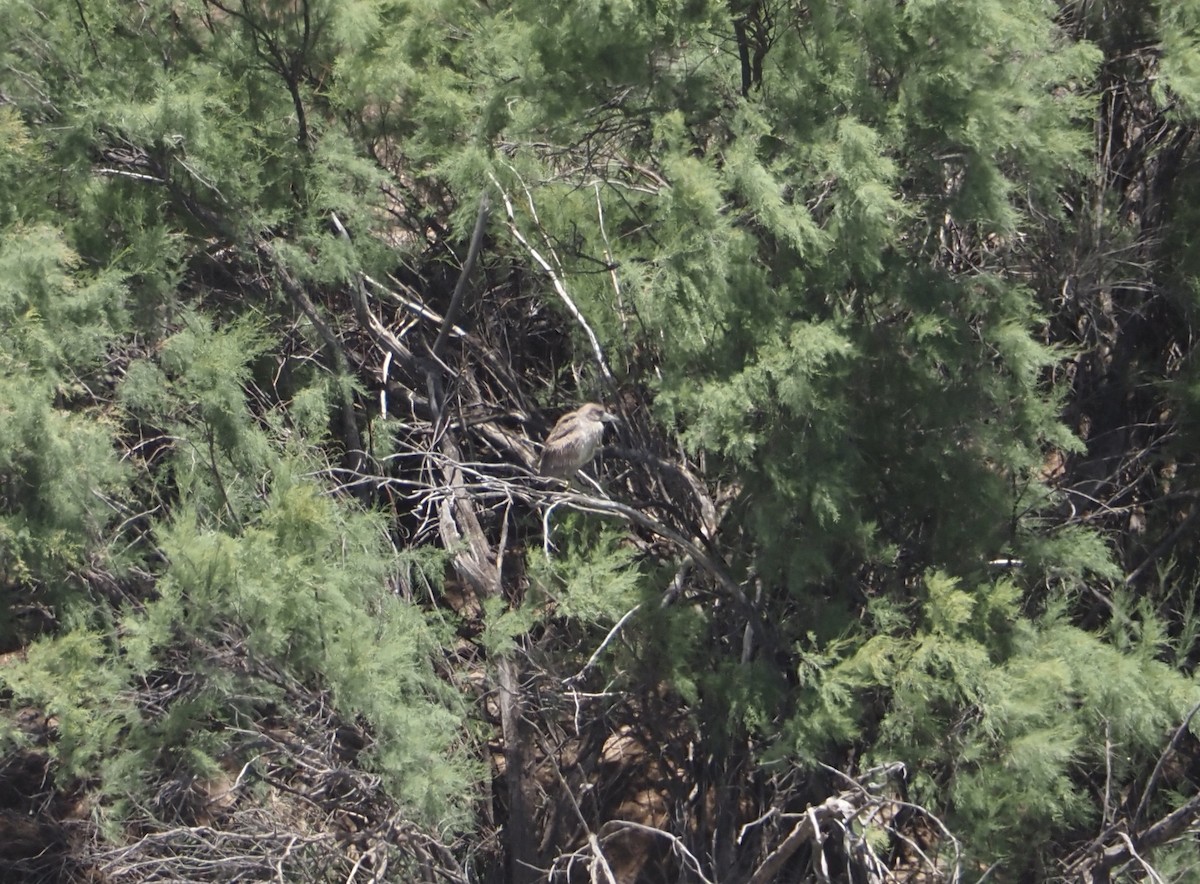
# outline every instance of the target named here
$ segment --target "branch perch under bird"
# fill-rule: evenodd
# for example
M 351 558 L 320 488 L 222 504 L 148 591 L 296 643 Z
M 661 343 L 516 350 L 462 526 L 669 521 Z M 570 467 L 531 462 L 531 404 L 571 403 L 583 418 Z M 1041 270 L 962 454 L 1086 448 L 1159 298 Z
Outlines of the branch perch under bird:
M 575 473 L 591 461 L 602 444 L 605 423 L 615 423 L 620 419 L 605 410 L 603 406 L 595 403 L 587 403 L 578 409 L 565 415 L 560 419 L 547 437 L 538 468 L 542 476 L 564 479 L 570 479 Z

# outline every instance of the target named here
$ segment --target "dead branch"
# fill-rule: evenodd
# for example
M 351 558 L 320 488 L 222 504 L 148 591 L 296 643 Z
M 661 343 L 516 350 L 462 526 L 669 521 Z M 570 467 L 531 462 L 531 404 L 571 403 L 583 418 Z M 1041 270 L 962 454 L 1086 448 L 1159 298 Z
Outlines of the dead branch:
M 611 388 L 615 388 L 616 382 L 609 368 L 596 335 L 567 291 L 564 283 L 551 265 L 525 237 L 517 225 L 512 200 L 495 177 L 491 175 L 491 180 L 500 193 L 505 206 L 509 229 L 515 238 L 549 277 L 553 288 L 572 316 L 584 331 L 592 348 L 594 359 L 604 381 Z
M 1131 817 L 1114 820 L 1090 843 L 1076 854 L 1066 867 L 1068 875 L 1073 878 L 1095 882 L 1108 882 L 1115 868 L 1131 861 L 1137 862 L 1150 877 L 1157 875 L 1143 857 L 1143 853 L 1171 842 L 1194 830 L 1200 822 L 1200 795 L 1191 798 L 1153 823 L 1142 827 L 1141 822 L 1156 789 L 1167 759 L 1177 748 L 1195 716 L 1200 713 L 1200 704 L 1195 704 L 1184 719 L 1161 754 Z
M 479 252 L 486 226 L 491 201 L 486 187 L 480 196 L 476 219 L 466 258 L 464 262 L 442 324 L 431 350 L 435 359 L 439 356 L 461 308 L 467 281 L 473 271 Z

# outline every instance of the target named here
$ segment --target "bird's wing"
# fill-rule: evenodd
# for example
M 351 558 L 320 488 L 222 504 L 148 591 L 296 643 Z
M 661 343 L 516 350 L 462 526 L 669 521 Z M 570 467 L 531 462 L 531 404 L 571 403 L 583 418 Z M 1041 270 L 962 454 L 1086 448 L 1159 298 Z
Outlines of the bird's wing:
M 578 412 L 572 412 L 559 420 L 546 439 L 538 471 L 543 475 L 568 478 L 590 458 L 590 436 L 587 425 L 580 417 Z
M 548 447 L 561 443 L 564 439 L 572 434 L 577 425 L 576 412 L 572 412 L 563 417 L 557 422 L 548 435 L 544 444 Z
M 556 440 L 553 435 L 549 437 L 542 453 L 539 463 L 539 473 L 545 476 L 554 476 L 568 478 L 579 468 L 584 459 L 579 441 L 564 433 Z

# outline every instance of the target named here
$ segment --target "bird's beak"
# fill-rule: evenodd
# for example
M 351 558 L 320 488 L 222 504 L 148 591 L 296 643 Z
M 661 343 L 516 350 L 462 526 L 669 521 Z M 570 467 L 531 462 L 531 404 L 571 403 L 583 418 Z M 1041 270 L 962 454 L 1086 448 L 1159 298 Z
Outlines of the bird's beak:
M 621 418 L 608 412 L 604 412 L 601 416 L 601 421 L 607 423 L 622 423 Z

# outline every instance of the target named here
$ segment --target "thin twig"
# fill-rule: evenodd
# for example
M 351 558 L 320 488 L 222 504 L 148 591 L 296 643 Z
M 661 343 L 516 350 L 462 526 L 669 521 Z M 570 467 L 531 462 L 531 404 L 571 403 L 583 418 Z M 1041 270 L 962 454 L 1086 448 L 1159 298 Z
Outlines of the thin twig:
M 597 366 L 604 380 L 609 387 L 615 387 L 615 379 L 610 371 L 599 342 L 593 330 L 567 291 L 562 281 L 551 265 L 524 236 L 517 225 L 512 201 L 495 176 L 490 177 L 499 191 L 503 200 L 508 220 L 508 228 L 515 238 L 529 253 L 534 260 L 548 275 L 554 289 L 569 311 L 584 331 L 590 343 Z
M 450 302 L 437 337 L 431 349 L 434 358 L 439 356 L 451 331 L 454 327 L 454 323 L 460 310 L 467 283 L 476 263 L 485 230 L 490 207 L 490 197 L 486 186 L 480 196 L 476 219 L 466 258 L 463 264 Z
M 620 319 L 623 333 L 628 333 L 628 325 L 619 278 L 616 271 L 617 267 L 612 254 L 610 241 L 605 228 L 603 205 L 600 194 L 600 181 L 594 181 L 593 186 L 596 199 L 598 225 L 605 247 L 604 256 L 607 263 L 610 277 L 616 298 L 618 316 Z
M 609 834 L 603 836 L 605 841 L 613 835 L 612 830 L 626 829 L 643 832 L 666 839 L 670 842 L 673 850 L 681 856 L 692 868 L 695 874 L 703 884 L 714 884 L 711 880 L 703 874 L 702 865 L 696 857 L 686 846 L 680 838 L 672 833 L 659 828 L 627 820 L 609 820 L 601 827 L 600 831 L 610 830 Z
M 1167 746 L 1160 755 L 1150 777 L 1147 782 L 1132 818 L 1131 827 L 1133 831 L 1137 832 L 1143 815 L 1169 755 L 1176 749 L 1183 736 L 1187 732 L 1191 722 L 1200 710 L 1200 701 L 1191 708 L 1183 721 L 1176 730 Z
M 581 669 L 573 675 L 561 681 L 568 686 L 578 683 L 590 672 L 605 649 L 617 635 L 629 619 L 640 610 L 642 605 L 638 604 L 625 613 L 611 629 Z

